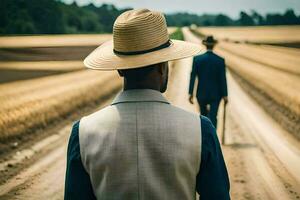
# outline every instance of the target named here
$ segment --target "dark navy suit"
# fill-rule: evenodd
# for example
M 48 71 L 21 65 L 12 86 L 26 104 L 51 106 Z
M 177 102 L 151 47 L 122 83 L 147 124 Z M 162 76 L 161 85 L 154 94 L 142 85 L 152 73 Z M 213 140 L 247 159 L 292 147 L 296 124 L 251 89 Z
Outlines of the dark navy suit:
M 198 78 L 198 83 L 196 95 L 200 108 L 201 114 L 207 116 L 212 122 L 216 128 L 217 122 L 217 114 L 220 101 L 222 97 L 227 96 L 227 85 L 225 69 L 225 62 L 223 58 L 215 54 L 211 51 L 207 51 L 206 53 L 198 56 L 194 57 L 190 81 L 189 90 L 189 94 L 192 95 L 194 90 L 194 86 L 196 77 Z M 208 106 L 210 107 L 208 110 Z

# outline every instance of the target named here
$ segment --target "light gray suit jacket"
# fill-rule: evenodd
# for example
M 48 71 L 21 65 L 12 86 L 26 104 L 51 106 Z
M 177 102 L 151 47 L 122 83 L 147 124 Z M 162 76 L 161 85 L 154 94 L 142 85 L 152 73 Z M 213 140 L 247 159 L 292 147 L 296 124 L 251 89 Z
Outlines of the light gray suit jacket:
M 127 200 L 138 199 L 180 199 L 184 200 L 195 199 L 196 177 L 199 171 L 201 152 L 201 129 L 199 116 L 170 105 L 160 92 L 153 90 L 129 90 L 120 93 L 110 105 L 103 109 L 81 119 L 79 130 L 79 139 L 81 155 L 83 165 L 90 176 L 93 189 L 95 194 L 98 199 L 123 199 Z

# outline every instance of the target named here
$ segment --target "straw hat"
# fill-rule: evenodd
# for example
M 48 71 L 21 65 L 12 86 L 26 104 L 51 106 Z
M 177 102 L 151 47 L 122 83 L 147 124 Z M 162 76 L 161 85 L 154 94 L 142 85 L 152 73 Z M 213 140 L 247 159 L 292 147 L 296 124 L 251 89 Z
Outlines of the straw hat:
M 137 10 L 131 10 L 123 13 L 115 21 L 113 29 L 113 40 L 106 42 L 97 48 L 85 58 L 84 63 L 87 68 L 99 70 L 105 70 L 128 69 L 138 68 L 162 62 L 193 56 L 200 53 L 201 47 L 195 44 L 177 40 L 170 40 L 167 28 L 166 20 L 162 14 L 158 12 L 154 12 L 146 9 L 141 9 Z
M 212 35 L 210 35 L 206 37 L 206 39 L 201 42 L 205 45 L 215 45 L 217 43 L 217 39 L 216 41 Z

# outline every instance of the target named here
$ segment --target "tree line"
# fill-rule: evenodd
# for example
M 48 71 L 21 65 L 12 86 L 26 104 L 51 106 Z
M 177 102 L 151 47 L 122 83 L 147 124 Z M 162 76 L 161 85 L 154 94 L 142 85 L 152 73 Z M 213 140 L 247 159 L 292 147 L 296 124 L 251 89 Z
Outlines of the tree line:
M 98 6 L 91 4 L 84 6 L 79 6 L 75 3 L 70 4 L 66 4 L 60 1 L 54 0 L 1 0 L 0 5 L 0 34 L 4 35 L 19 34 L 48 34 L 79 33 L 107 33 L 112 32 L 113 23 L 117 16 L 123 12 L 132 8 L 117 9 L 114 5 L 109 4 L 105 4 Z M 207 14 L 201 15 L 186 13 L 182 13 L 166 14 L 167 22 L 169 26 L 188 26 L 192 24 L 200 26 L 243 26 L 266 25 L 293 25 L 300 24 L 300 16 L 297 16 L 293 10 L 291 8 L 282 14 L 278 13 L 274 14 L 261 15 L 254 10 L 250 14 L 243 11 L 240 14 L 238 19 L 233 19 L 223 14 L 215 15 L 211 15 Z
M 206 14 L 202 15 L 191 14 L 187 13 L 178 13 L 170 15 L 166 15 L 167 20 L 169 26 L 188 26 L 192 24 L 199 26 L 252 26 L 275 25 L 300 25 L 300 16 L 297 16 L 293 10 L 294 9 L 287 9 L 283 14 L 277 13 L 271 14 L 267 14 L 264 16 L 253 10 L 249 13 L 241 11 L 238 19 L 233 19 L 228 16 L 223 14 L 213 15 Z

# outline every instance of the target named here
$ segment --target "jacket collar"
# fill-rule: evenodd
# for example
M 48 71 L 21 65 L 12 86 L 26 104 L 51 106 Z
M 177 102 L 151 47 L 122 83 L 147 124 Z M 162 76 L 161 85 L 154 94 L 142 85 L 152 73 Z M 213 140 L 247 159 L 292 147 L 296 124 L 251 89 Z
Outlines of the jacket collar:
M 150 89 L 132 89 L 134 90 L 129 90 L 123 91 L 116 96 L 111 105 L 128 102 L 159 102 L 169 104 L 168 100 L 158 91 Z

